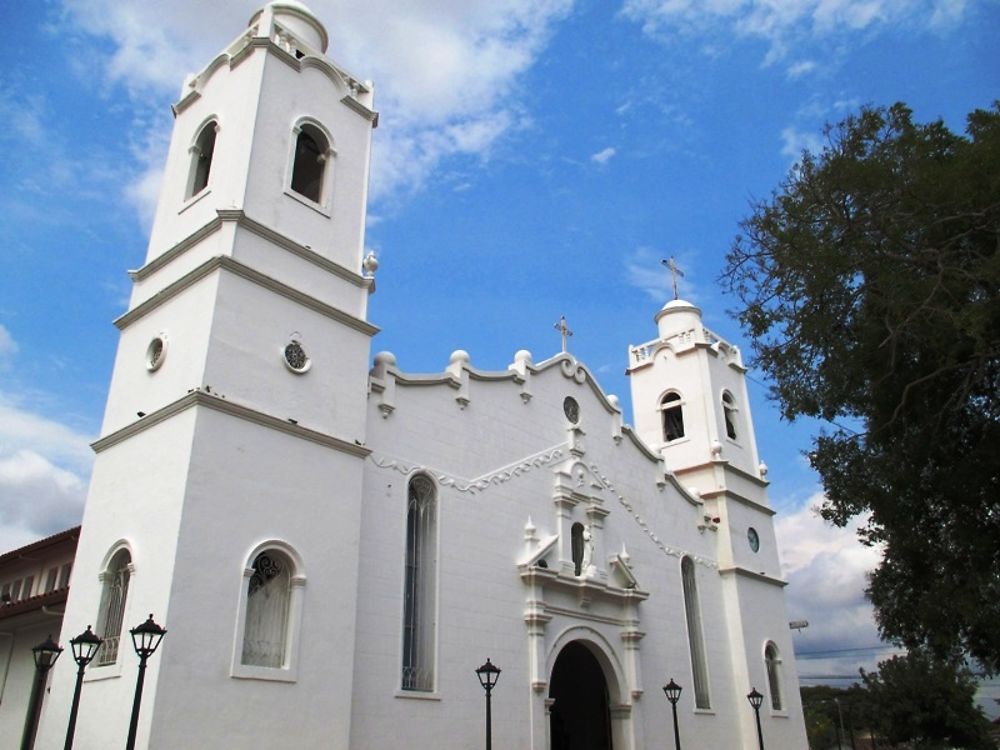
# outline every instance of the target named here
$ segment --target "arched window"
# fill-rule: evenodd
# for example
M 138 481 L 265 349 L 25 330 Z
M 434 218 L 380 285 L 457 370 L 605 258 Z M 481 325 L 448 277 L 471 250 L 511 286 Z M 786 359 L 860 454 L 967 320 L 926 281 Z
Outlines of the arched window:
M 406 540 L 404 584 L 403 641 L 401 685 L 403 690 L 423 691 L 428 692 L 434 690 L 434 671 L 436 632 L 436 558 L 437 538 L 436 515 L 436 487 L 428 476 L 416 475 L 409 481 L 406 526 Z
M 679 393 L 672 391 L 663 396 L 660 407 L 662 412 L 663 431 L 664 439 L 667 442 L 684 437 L 683 402 Z
M 764 655 L 769 689 L 771 698 L 771 703 L 773 711 L 781 711 L 784 709 L 781 691 L 781 685 L 780 670 L 781 660 L 779 656 L 777 647 L 773 642 L 769 642 L 766 646 Z
M 707 709 L 711 708 L 710 700 L 708 674 L 698 595 L 693 561 L 688 557 L 683 557 L 681 564 L 682 579 L 688 636 L 691 659 L 696 708 Z
M 330 146 L 328 138 L 317 126 L 305 122 L 298 128 L 295 146 L 291 182 L 291 190 L 316 203 L 323 203 L 323 192 Z
M 737 408 L 733 397 L 728 391 L 724 391 L 722 395 L 722 402 L 725 425 L 727 437 L 734 440 L 737 440 L 736 419 L 736 414 Z
M 241 663 L 245 665 L 273 668 L 281 668 L 285 665 L 288 648 L 288 627 L 291 596 L 292 565 L 287 556 L 274 549 L 266 549 L 255 557 L 247 586 L 246 611 Z
M 96 633 L 103 639 L 103 643 L 96 657 L 95 666 L 105 666 L 114 664 L 117 660 L 128 591 L 132 570 L 131 554 L 127 548 L 120 548 L 112 557 L 106 568 L 100 575 L 102 583 L 102 594 L 98 616 Z
M 188 188 L 185 198 L 190 198 L 198 194 L 207 187 L 209 180 L 214 153 L 218 128 L 216 120 L 211 120 L 202 127 L 191 149 L 192 157 Z
M 585 548 L 584 532 L 586 527 L 581 523 L 577 522 L 572 525 L 571 530 L 571 553 L 574 566 L 574 571 L 577 576 L 581 575 L 582 571 Z

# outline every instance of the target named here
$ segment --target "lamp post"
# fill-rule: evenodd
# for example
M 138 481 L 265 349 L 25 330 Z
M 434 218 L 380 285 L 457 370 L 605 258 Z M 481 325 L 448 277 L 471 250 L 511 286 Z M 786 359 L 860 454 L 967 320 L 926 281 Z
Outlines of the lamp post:
M 45 641 L 32 648 L 33 655 L 36 668 L 36 676 L 32 689 L 24 728 L 22 737 L 21 750 L 29 750 L 33 748 L 39 720 L 43 695 L 46 685 L 48 672 L 54 664 L 63 650 L 49 635 Z
M 152 613 L 146 621 L 130 630 L 134 648 L 140 660 L 127 743 L 126 750 L 134 750 L 135 746 L 139 713 L 147 659 L 155 652 L 160 642 L 167 631 L 154 622 Z
M 672 677 L 670 681 L 663 689 L 667 699 L 671 703 L 673 718 L 673 725 L 675 741 L 675 750 L 681 750 L 679 735 L 677 715 L 677 710 L 676 706 L 683 688 L 676 684 Z
M 104 640 L 92 632 L 90 624 L 84 632 L 70 640 L 73 657 L 78 667 L 77 675 L 65 743 L 64 750 L 71 750 L 73 743 L 82 683 L 85 669 L 93 659 Z
M 755 711 L 757 731 L 759 744 L 759 750 L 764 750 L 764 746 L 760 718 L 760 710 L 763 700 L 763 695 L 757 691 L 754 686 L 751 691 L 746 697 Z
M 489 657 L 484 664 L 475 670 L 480 682 L 486 693 L 486 750 L 491 750 L 491 692 L 497 681 L 501 670 L 490 662 Z

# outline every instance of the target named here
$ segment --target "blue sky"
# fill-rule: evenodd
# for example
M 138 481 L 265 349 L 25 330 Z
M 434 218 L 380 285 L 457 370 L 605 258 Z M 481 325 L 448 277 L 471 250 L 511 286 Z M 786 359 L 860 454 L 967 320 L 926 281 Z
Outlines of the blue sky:
M 382 0 L 315 0 L 309 5 L 331 31 L 330 56 L 375 85 L 381 124 L 375 136 L 368 242 L 382 262 L 369 316 L 381 329 L 373 348 L 392 350 L 407 371 L 441 371 L 453 349 L 468 349 L 475 367 L 503 370 L 521 347 L 543 360 L 560 347 L 553 325 L 564 313 L 575 333 L 570 348 L 629 409 L 626 347 L 654 338 L 652 315 L 669 297 L 669 281 L 658 260 L 674 254 L 685 271 L 680 294 L 702 306 L 707 326 L 749 350 L 717 281 L 728 248 L 753 200 L 767 198 L 803 148 L 822 148 L 824 122 L 834 122 L 866 103 L 907 102 L 920 120 L 941 118 L 960 131 L 967 111 L 989 106 L 1000 90 L 1000 61 L 994 47 L 1000 4 L 986 0 L 447 0 L 405 3 Z M 117 337 L 111 321 L 124 310 L 130 287 L 124 270 L 141 265 L 171 121 L 170 108 L 185 74 L 197 70 L 244 28 L 256 2 L 0 1 L 5 34 L 0 71 L 0 333 L 0 548 L 7 549 L 74 523 L 79 517 L 91 460 L 87 442 L 97 436 Z M 803 653 L 878 644 L 861 591 L 876 554 L 855 544 L 852 531 L 828 530 L 808 512 L 821 490 L 800 454 L 822 424 L 781 422 L 763 384 L 750 383 L 760 453 L 769 466 L 792 615 L 815 623 L 796 640 Z M 870 650 L 801 660 L 801 674 L 848 674 L 887 652 Z

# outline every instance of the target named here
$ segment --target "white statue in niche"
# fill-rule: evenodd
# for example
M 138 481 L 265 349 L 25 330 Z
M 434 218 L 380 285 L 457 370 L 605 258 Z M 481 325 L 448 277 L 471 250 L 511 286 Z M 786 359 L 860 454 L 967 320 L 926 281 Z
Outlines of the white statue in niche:
M 597 569 L 594 563 L 595 545 L 592 525 L 586 525 L 583 531 L 582 536 L 584 544 L 583 556 L 581 565 L 584 575 L 589 577 L 597 574 Z

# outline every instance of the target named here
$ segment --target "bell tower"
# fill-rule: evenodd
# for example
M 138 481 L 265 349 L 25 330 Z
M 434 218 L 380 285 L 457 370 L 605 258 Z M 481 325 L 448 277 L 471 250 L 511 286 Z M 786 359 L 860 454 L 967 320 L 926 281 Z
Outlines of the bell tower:
M 365 409 L 370 340 L 378 329 L 366 320 L 374 261 L 363 256 L 371 132 L 377 123 L 372 86 L 327 57 L 328 31 L 304 5 L 292 0 L 270 3 L 252 16 L 247 29 L 182 86 L 145 264 L 130 273 L 134 285 L 128 311 L 115 321 L 120 339 L 79 542 L 63 642 L 89 623 L 115 647 L 87 671 L 87 701 L 106 708 L 79 716 L 76 747 L 104 748 L 124 743 L 138 664 L 127 631 L 151 614 L 168 631 L 146 674 L 137 747 L 281 747 L 293 735 L 297 747 L 347 748 L 350 731 L 358 546 L 365 442 Z M 73 689 L 69 673 L 55 677 L 39 737 L 40 748 L 59 744 Z M 299 669 L 299 665 L 321 663 L 323 669 Z

